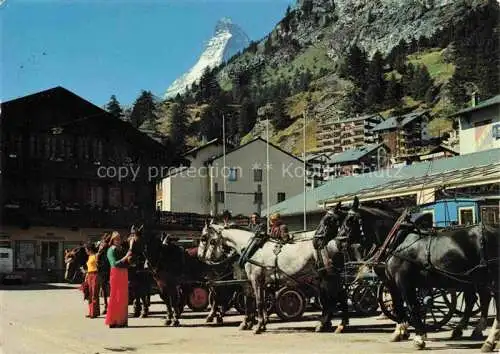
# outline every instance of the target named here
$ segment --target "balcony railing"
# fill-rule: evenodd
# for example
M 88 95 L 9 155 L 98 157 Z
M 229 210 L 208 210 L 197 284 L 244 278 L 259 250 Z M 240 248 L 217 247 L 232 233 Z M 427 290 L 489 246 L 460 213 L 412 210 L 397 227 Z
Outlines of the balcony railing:
M 201 230 L 205 222 L 211 216 L 192 213 L 188 213 L 161 211 L 150 212 L 148 217 L 141 209 L 137 208 L 126 210 L 97 209 L 75 210 L 31 210 L 19 208 L 15 209 L 7 208 L 3 208 L 2 222 L 8 225 L 16 225 L 23 228 L 28 228 L 34 226 L 81 228 L 127 228 L 136 223 L 145 223 L 159 229 L 186 230 Z M 236 217 L 233 221 L 238 224 L 245 225 L 249 222 L 248 217 Z

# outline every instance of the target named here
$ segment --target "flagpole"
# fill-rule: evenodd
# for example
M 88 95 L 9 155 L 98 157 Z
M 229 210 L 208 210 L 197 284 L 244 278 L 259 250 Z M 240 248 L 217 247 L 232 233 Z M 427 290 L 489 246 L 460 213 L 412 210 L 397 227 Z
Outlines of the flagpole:
M 222 114 L 222 122 L 223 142 L 223 184 L 224 204 L 224 209 L 228 209 L 226 207 L 227 200 L 226 187 L 226 148 L 225 127 L 225 116 L 226 115 Z
M 269 213 L 270 209 L 270 192 L 269 185 L 270 187 L 269 175 L 270 177 L 269 168 L 270 170 L 269 162 L 269 118 L 267 119 L 266 128 L 266 198 L 267 220 L 267 229 L 269 233 L 270 225 L 270 217 Z
M 307 229 L 306 205 L 307 180 L 306 158 L 306 127 L 307 117 L 305 111 L 303 114 L 304 121 L 303 125 L 303 165 L 304 181 L 303 202 L 303 223 L 304 231 L 308 230 Z

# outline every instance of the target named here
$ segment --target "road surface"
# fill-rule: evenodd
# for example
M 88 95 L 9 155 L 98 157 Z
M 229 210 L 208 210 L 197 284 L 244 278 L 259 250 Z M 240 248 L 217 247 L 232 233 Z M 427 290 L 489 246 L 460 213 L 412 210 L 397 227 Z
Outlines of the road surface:
M 306 313 L 304 322 L 283 323 L 273 316 L 267 332 L 260 335 L 238 331 L 241 315 L 226 316 L 224 326 L 204 323 L 204 313 L 185 312 L 181 321 L 182 328 L 163 327 L 164 306 L 158 303 L 152 305 L 150 318 L 144 319 L 129 319 L 129 328 L 110 329 L 105 326 L 103 318 L 95 319 L 85 318 L 86 306 L 79 291 L 74 285 L 52 284 L 53 285 L 3 286 L 0 290 L 0 314 L 1 352 L 7 354 L 62 354 L 83 353 L 87 354 L 122 353 L 250 353 L 254 354 L 283 353 L 291 354 L 298 353 L 402 353 L 415 352 L 411 341 L 392 343 L 388 341 L 394 326 L 390 321 L 372 318 L 353 318 L 348 333 L 341 334 L 327 333 L 318 334 L 313 332 L 316 321 L 316 314 Z M 448 331 L 430 334 L 426 352 L 447 353 L 477 353 L 481 343 L 468 340 L 452 341 L 446 340 L 452 332 Z M 154 296 L 153 301 L 158 301 L 159 297 Z

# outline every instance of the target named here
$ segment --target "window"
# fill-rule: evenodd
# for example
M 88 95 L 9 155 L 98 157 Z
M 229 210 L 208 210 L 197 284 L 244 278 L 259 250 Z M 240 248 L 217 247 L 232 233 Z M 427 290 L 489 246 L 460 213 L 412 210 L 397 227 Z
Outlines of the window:
M 157 206 L 156 204 L 157 210 L 158 211 L 162 211 L 162 201 L 157 201 Z
M 262 182 L 263 174 L 263 173 L 262 169 L 255 169 L 253 170 L 254 176 L 254 182 Z
M 219 203 L 223 203 L 225 202 L 224 193 L 223 191 L 216 191 L 216 201 Z
M 278 192 L 277 195 L 277 201 L 278 203 L 282 202 L 286 199 L 285 197 L 285 193 L 283 192 Z
M 238 170 L 235 168 L 230 168 L 229 171 L 228 180 L 231 181 L 237 181 L 238 177 Z
M 481 207 L 481 221 L 485 224 L 494 225 L 499 223 L 499 207 L 495 206 L 483 206 L 485 207 Z
M 475 223 L 474 207 L 463 207 L 463 208 L 459 208 L 459 224 L 462 225 L 471 225 Z
M 261 198 L 263 197 L 262 194 L 261 186 L 260 183 L 257 187 L 257 191 L 258 192 L 254 193 L 254 204 L 262 204 L 263 199 Z

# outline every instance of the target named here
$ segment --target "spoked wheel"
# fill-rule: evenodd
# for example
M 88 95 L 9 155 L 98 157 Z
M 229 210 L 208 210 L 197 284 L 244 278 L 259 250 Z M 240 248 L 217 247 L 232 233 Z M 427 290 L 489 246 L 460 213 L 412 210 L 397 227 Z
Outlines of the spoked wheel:
M 351 299 L 354 307 L 357 312 L 363 315 L 368 316 L 376 314 L 379 306 L 377 294 L 377 288 L 371 285 L 358 284 L 352 291 Z
M 234 307 L 238 312 L 239 314 L 244 315 L 246 311 L 245 302 L 244 292 L 241 290 L 237 290 L 234 296 Z
M 422 316 L 426 330 L 430 332 L 438 330 L 448 323 L 455 313 L 457 304 L 457 296 L 455 290 L 439 289 L 434 288 L 430 289 L 421 288 L 423 289 L 417 289 L 417 297 L 422 309 Z M 380 284 L 377 291 L 377 296 L 380 307 L 383 313 L 391 320 L 396 321 L 396 317 L 394 313 L 391 295 L 385 286 L 386 285 Z
M 206 310 L 208 306 L 209 302 L 209 294 L 206 288 L 200 287 L 193 287 L 191 291 L 188 293 L 187 300 L 187 305 L 192 311 L 199 312 Z
M 441 289 L 434 288 L 430 289 L 422 288 L 417 291 L 419 300 L 423 306 L 422 307 L 425 312 L 424 322 L 425 326 L 428 331 L 436 331 L 448 323 L 455 313 L 457 306 L 457 296 L 455 290 Z
M 457 292 L 457 301 L 456 314 L 459 316 L 463 316 L 465 313 L 466 302 L 465 301 L 464 292 L 460 291 L 461 292 Z M 473 316 L 477 316 L 481 311 L 479 297 L 477 297 L 475 302 L 473 306 L 472 315 Z
M 279 317 L 283 320 L 288 321 L 296 320 L 302 317 L 306 307 L 306 299 L 303 293 L 299 290 L 295 288 L 284 287 L 277 292 L 276 299 L 276 312 Z
M 394 313 L 392 299 L 390 293 L 387 288 L 384 284 L 379 284 L 377 291 L 377 295 L 378 303 L 383 314 L 393 321 L 396 321 L 396 317 Z

